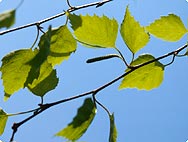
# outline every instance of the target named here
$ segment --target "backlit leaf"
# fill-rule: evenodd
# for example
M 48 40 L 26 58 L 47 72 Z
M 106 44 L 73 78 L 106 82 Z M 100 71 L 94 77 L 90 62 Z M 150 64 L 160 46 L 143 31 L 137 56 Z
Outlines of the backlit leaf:
M 148 26 L 146 27 L 147 31 L 155 36 L 164 40 L 171 41 L 176 41 L 180 40 L 182 36 L 186 33 L 187 33 L 187 31 L 183 23 L 179 17 L 173 14 L 169 14 L 168 16 L 163 16 L 159 19 L 156 20 Z
M 117 140 L 117 130 L 115 124 L 114 118 L 114 114 L 110 115 L 109 114 L 110 122 L 110 131 L 109 142 L 116 142 Z
M 51 27 L 49 27 L 48 32 L 47 32 L 41 36 L 40 40 L 38 46 L 39 44 L 39 50 L 37 49 L 35 49 L 39 51 L 38 52 L 34 58 L 30 61 L 27 63 L 32 67 L 27 78 L 26 83 L 25 81 L 25 86 L 27 86 L 27 84 L 31 84 L 33 81 L 33 80 L 38 78 L 39 76 L 40 68 L 42 64 L 46 61 L 48 56 L 50 52 L 50 48 L 51 34 Z
M 93 16 L 85 15 L 87 16 L 81 16 L 83 15 L 78 16 L 74 14 L 70 14 L 69 17 L 72 28 L 77 39 L 82 43 L 89 46 L 90 47 L 115 47 L 115 43 L 117 35 L 118 29 L 118 24 L 116 20 L 114 19 L 109 19 L 108 17 L 104 16 L 100 17 L 95 15 Z
M 15 12 L 17 11 L 13 10 L 8 10 L 10 11 L 6 11 L 0 14 L 0 28 L 4 28 L 4 27 L 8 28 L 12 26 L 15 22 Z
M 58 78 L 56 76 L 56 70 L 53 69 L 51 65 L 51 63 L 50 65 L 47 61 L 43 63 L 40 68 L 40 72 L 39 77 L 32 82 L 32 84 L 28 84 L 28 86 L 27 86 L 31 92 L 38 96 L 39 96 L 43 97 L 45 94 L 51 90 L 52 90 L 57 86 L 58 82 Z
M 145 32 L 145 31 L 144 27 L 140 26 L 139 22 L 137 22 L 131 14 L 128 7 L 127 6 L 126 11 L 123 22 L 122 22 L 120 31 L 121 33 L 121 35 L 125 43 L 132 53 L 135 53 L 145 46 L 149 41 L 149 34 Z
M 61 136 L 73 141 L 78 140 L 86 131 L 90 125 L 92 121 L 93 120 L 96 113 L 96 109 L 94 104 L 92 100 L 93 99 L 88 98 L 86 100 L 85 98 L 84 104 L 78 109 L 77 114 L 74 118 L 72 122 L 65 128 L 56 134 L 56 136 Z
M 6 124 L 6 123 L 8 119 L 8 115 L 0 108 L 0 135 L 2 135 L 4 131 Z
M 2 60 L 2 64 L 1 69 L 2 75 L 1 77 L 3 81 L 4 90 L 5 94 L 5 98 L 4 99 L 6 100 L 15 92 L 24 87 L 24 84 L 28 76 L 28 74 L 31 68 L 31 66 L 32 65 L 28 64 L 35 56 L 38 52 L 37 50 L 32 51 L 31 49 L 21 49 L 23 50 L 18 50 L 11 53 L 5 56 Z
M 123 78 L 123 80 L 120 85 L 119 88 L 120 89 L 130 88 L 134 88 L 146 90 L 150 90 L 157 87 L 162 83 L 163 79 L 164 71 L 164 66 L 158 61 L 156 61 L 154 62 L 139 68 L 135 70 Z M 133 61 L 131 65 L 133 66 L 141 64 L 149 61 L 155 59 L 152 55 L 147 54 L 139 56 L 136 60 Z M 129 70 L 130 69 L 126 70 L 129 71 Z
M 51 39 L 50 52 L 48 58 L 48 62 L 52 64 L 54 67 L 56 64 L 60 64 L 63 60 L 68 59 L 71 53 L 74 52 L 75 52 L 77 45 L 76 41 L 67 27 L 68 26 L 62 26 L 56 29 L 53 29 L 51 33 Z

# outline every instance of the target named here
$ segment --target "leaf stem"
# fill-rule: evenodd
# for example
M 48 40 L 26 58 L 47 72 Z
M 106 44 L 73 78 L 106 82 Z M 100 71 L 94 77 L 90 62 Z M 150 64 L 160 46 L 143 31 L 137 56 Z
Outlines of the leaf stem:
M 129 67 L 129 65 L 126 61 L 123 55 L 119 49 L 115 47 L 116 51 L 120 54 L 121 58 L 127 67 Z

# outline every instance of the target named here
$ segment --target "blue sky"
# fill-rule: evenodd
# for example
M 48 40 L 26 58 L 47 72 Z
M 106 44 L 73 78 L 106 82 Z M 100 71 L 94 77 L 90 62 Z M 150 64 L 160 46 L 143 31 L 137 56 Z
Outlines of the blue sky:
M 185 142 L 188 140 L 188 107 L 187 103 L 188 97 L 187 83 L 188 73 L 188 60 L 185 56 L 184 58 L 177 58 L 173 64 L 165 69 L 165 73 L 164 80 L 160 87 L 150 91 L 141 91 L 134 89 L 128 89 L 117 91 L 120 81 L 102 91 L 97 95 L 97 99 L 111 111 L 115 113 L 115 120 L 118 132 L 118 142 Z M 47 102 L 51 102 L 92 90 L 104 84 L 122 74 L 125 69 L 121 61 L 115 59 L 92 64 L 86 64 L 85 61 L 89 58 L 115 52 L 111 49 L 89 49 L 79 45 L 77 51 L 71 55 L 70 59 L 57 67 L 57 70 L 60 81 L 56 89 L 48 93 L 43 101 Z M 126 6 L 129 5 L 132 14 L 143 26 L 147 25 L 159 17 L 173 13 L 181 17 L 186 27 L 188 26 L 188 2 L 185 0 L 157 0 L 153 1 L 149 0 L 127 0 L 115 0 L 97 9 L 91 8 L 81 10 L 74 12 L 77 14 L 89 14 L 106 15 L 109 17 L 117 19 L 118 23 L 122 22 Z M 57 132 L 66 126 L 72 119 L 76 113 L 77 109 L 83 102 L 84 98 L 62 104 L 50 109 L 32 120 L 21 127 L 15 137 L 16 142 L 31 142 L 35 141 L 54 142 L 61 142 L 67 140 L 57 137 L 52 136 Z M 24 1 L 23 5 L 17 10 L 15 27 L 40 20 L 59 13 L 68 8 L 64 0 L 48 1 Z M 36 31 L 35 27 L 26 29 L 0 36 L 0 58 L 12 51 L 24 48 L 30 48 L 36 36 Z M 3 92 L 2 81 L 0 81 L 0 105 L 7 113 L 11 113 L 34 109 L 41 99 L 33 95 L 25 89 L 14 94 L 7 102 L 3 102 Z M 92 124 L 80 141 L 85 142 L 108 142 L 109 122 L 106 112 L 98 106 L 98 112 Z M 157 39 L 151 35 L 150 43 L 135 56 L 144 53 L 150 53 L 157 57 L 176 49 L 186 43 L 188 37 L 184 36 L 179 42 L 168 42 Z M 27 117 L 29 115 L 23 115 L 10 118 L 8 122 L 4 134 L 0 136 L 0 140 L 7 142 L 10 137 L 12 132 L 11 127 L 14 122 L 18 122 Z M 127 60 L 130 62 L 131 54 L 124 44 L 122 39 L 119 34 L 116 45 L 122 52 Z M 20 1 L 3 0 L 0 4 L 0 12 L 16 7 Z M 46 30 L 49 25 L 56 27 L 65 24 L 65 17 L 61 17 L 57 19 L 49 22 L 42 25 Z M 92 0 L 82 0 L 78 1 L 74 0 L 70 0 L 72 5 L 80 5 L 86 3 L 95 2 Z M 164 63 L 170 62 L 170 58 L 161 61 Z

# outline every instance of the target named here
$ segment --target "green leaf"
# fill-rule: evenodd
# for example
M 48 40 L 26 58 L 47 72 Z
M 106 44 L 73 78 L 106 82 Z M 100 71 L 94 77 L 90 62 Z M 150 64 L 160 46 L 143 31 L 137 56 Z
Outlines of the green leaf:
M 114 118 L 114 114 L 110 115 L 109 114 L 110 122 L 110 131 L 109 142 L 116 142 L 117 140 L 117 130 L 115 124 Z
M 2 64 L 1 69 L 2 75 L 1 77 L 3 81 L 4 90 L 5 94 L 5 98 L 4 99 L 6 100 L 14 93 L 20 89 L 24 87 L 24 84 L 28 76 L 28 74 L 31 68 L 31 65 L 28 64 L 35 56 L 38 52 L 37 50 L 32 51 L 31 49 L 21 49 L 23 50 L 18 50 L 11 53 L 5 56 L 2 60 Z
M 157 87 L 162 83 L 164 74 L 164 65 L 162 65 L 159 61 L 155 61 L 155 62 L 149 64 L 142 67 L 138 68 L 126 76 L 124 78 L 119 87 L 119 89 L 130 88 L 135 88 L 139 89 L 150 90 Z M 144 63 L 156 59 L 151 55 L 147 54 L 139 56 L 136 60 L 134 60 L 131 64 L 131 66 L 139 65 Z M 129 71 L 130 69 L 126 70 Z
M 31 84 L 33 81 L 33 80 L 38 78 L 39 76 L 40 68 L 42 64 L 46 61 L 48 56 L 50 52 L 50 48 L 51 36 L 51 25 L 48 30 L 48 32 L 47 32 L 41 36 L 39 43 L 39 50 L 37 49 L 34 50 L 38 50 L 38 52 L 36 56 L 29 62 L 27 63 L 32 67 L 27 78 L 26 83 L 25 81 L 25 86 L 27 86 L 27 84 Z
M 8 28 L 12 26 L 15 22 L 15 12 L 17 11 L 13 10 L 8 10 L 10 11 L 6 11 L 0 14 L 0 28 L 4 28 L 4 27 Z
M 48 58 L 48 62 L 52 64 L 54 67 L 56 64 L 60 64 L 63 60 L 68 59 L 71 53 L 74 52 L 75 52 L 77 45 L 76 41 L 67 27 L 68 26 L 62 26 L 56 29 L 53 29 L 51 33 L 51 39 L 50 52 Z
M 85 15 L 87 16 L 81 16 L 83 15 L 78 16 L 74 14 L 70 14 L 69 17 L 71 25 L 75 35 L 80 42 L 91 47 L 105 47 L 103 48 L 111 47 L 115 47 L 115 43 L 118 31 L 118 24 L 116 20 L 114 19 L 109 19 L 108 17 L 104 16 L 100 17 L 95 15 L 93 16 Z
M 169 14 L 168 16 L 163 16 L 159 19 L 156 20 L 148 26 L 146 28 L 147 32 L 148 31 L 155 36 L 164 40 L 171 41 L 176 41 L 180 40 L 185 33 L 187 33 L 187 31 L 183 23 L 179 17 L 173 14 Z
M 74 118 L 72 122 L 68 124 L 68 126 L 56 134 L 56 136 L 61 136 L 73 141 L 78 140 L 86 131 L 90 125 L 92 121 L 93 120 L 96 113 L 96 109 L 94 104 L 91 98 L 87 98 L 86 100 L 85 98 L 84 104 L 78 109 L 77 114 Z
M 28 84 L 28 86 L 27 86 L 30 91 L 36 95 L 39 96 L 43 97 L 46 93 L 52 90 L 57 86 L 58 82 L 58 78 L 56 76 L 56 70 L 53 69 L 51 65 L 51 63 L 50 65 L 47 61 L 43 63 L 40 68 L 40 72 L 39 77 L 32 82 L 32 84 Z
M 123 22 L 122 21 L 120 32 L 123 39 L 125 43 L 132 53 L 135 53 L 145 46 L 149 41 L 149 34 L 145 32 L 145 31 L 144 27 L 140 26 L 139 22 L 137 22 L 131 14 L 128 7 L 127 6 L 126 11 Z
M 0 108 L 0 135 L 2 135 L 4 131 L 6 124 L 6 123 L 8 119 L 8 115 Z

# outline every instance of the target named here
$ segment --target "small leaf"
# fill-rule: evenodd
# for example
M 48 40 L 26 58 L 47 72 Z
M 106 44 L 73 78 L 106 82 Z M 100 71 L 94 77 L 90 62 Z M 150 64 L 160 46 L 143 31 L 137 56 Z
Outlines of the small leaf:
M 71 53 L 76 51 L 77 44 L 76 41 L 67 27 L 68 26 L 62 26 L 56 29 L 53 29 L 51 33 L 51 39 L 50 52 L 48 58 L 48 62 L 52 64 L 54 67 L 56 64 L 60 64 L 63 60 L 68 59 Z
M 114 118 L 114 114 L 110 115 L 109 114 L 110 122 L 110 131 L 109 142 L 116 142 L 117 140 L 117 130 L 115 124 Z
M 31 49 L 21 49 L 23 50 L 18 50 L 11 53 L 5 56 L 2 60 L 2 64 L 1 69 L 2 75 L 1 77 L 3 81 L 4 90 L 5 94 L 5 98 L 4 99 L 6 100 L 14 93 L 20 89 L 24 87 L 24 84 L 28 76 L 28 74 L 31 68 L 31 65 L 28 64 L 35 56 L 38 52 L 37 50 L 32 51 Z
M 10 28 L 15 22 L 15 12 L 17 11 L 13 10 L 8 10 L 10 11 L 6 11 L 0 14 L 0 28 L 5 28 L 3 27 Z
M 85 45 L 89 46 L 90 47 L 99 47 L 104 48 L 111 47 L 115 47 L 115 43 L 117 35 L 118 29 L 118 24 L 116 20 L 114 19 L 112 19 L 112 20 L 105 16 L 100 17 L 95 15 L 93 16 L 85 15 L 87 16 L 81 16 L 83 15 L 78 16 L 74 14 L 70 14 L 69 16 L 70 22 L 74 31 L 74 33 L 78 40 Z
M 0 135 L 2 135 L 4 131 L 6 124 L 6 123 L 8 119 L 8 115 L 0 108 Z
M 78 109 L 77 114 L 74 118 L 72 122 L 65 128 L 56 134 L 56 136 L 61 136 L 73 141 L 78 140 L 86 131 L 90 125 L 95 116 L 96 112 L 96 109 L 94 104 L 91 98 L 87 98 L 86 100 L 85 98 L 84 104 Z
M 168 16 L 163 16 L 159 19 L 156 20 L 148 26 L 146 28 L 147 32 L 148 31 L 155 36 L 164 40 L 171 41 L 176 41 L 180 40 L 182 36 L 186 33 L 187 33 L 187 31 L 183 23 L 179 17 L 173 14 L 169 14 Z
M 123 39 L 125 43 L 132 53 L 135 53 L 145 46 L 149 41 L 149 34 L 145 32 L 145 31 L 144 27 L 141 27 L 140 25 L 134 18 L 131 14 L 128 7 L 127 6 L 125 16 L 123 22 L 122 21 L 120 32 Z
M 47 61 L 43 63 L 40 68 L 40 72 L 39 77 L 32 82 L 32 84 L 28 84 L 28 86 L 27 86 L 31 92 L 38 96 L 39 96 L 43 97 L 46 93 L 52 90 L 57 86 L 58 82 L 58 78 L 56 76 L 56 70 L 53 70 L 52 66 Z
M 130 88 L 135 88 L 139 89 L 150 90 L 157 87 L 162 83 L 164 74 L 164 65 L 162 65 L 159 61 L 155 61 L 155 62 L 149 64 L 142 67 L 138 68 L 126 76 L 124 78 L 119 87 L 119 89 Z M 155 59 L 152 55 L 147 54 L 139 56 L 136 60 L 134 60 L 131 64 L 131 66 L 139 65 L 152 60 Z M 129 71 L 129 70 L 130 69 L 126 70 Z

